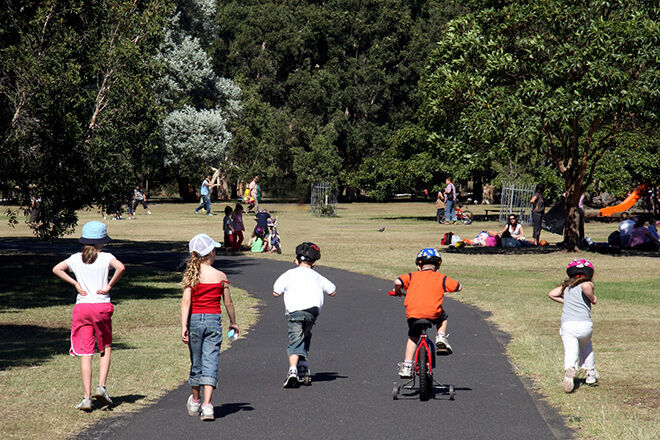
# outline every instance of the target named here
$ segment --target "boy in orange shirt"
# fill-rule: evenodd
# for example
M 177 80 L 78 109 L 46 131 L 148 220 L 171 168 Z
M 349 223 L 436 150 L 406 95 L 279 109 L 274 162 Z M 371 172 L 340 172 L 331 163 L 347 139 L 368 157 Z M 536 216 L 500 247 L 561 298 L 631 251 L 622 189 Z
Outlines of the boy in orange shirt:
M 396 296 L 402 296 L 402 289 L 407 291 L 404 303 L 406 310 L 406 315 L 409 328 L 408 339 L 405 350 L 404 362 L 400 363 L 399 374 L 401 378 L 412 378 L 414 352 L 420 335 L 419 331 L 413 328 L 413 323 L 419 319 L 427 319 L 433 322 L 437 327 L 436 347 L 438 353 L 451 354 L 453 351 L 446 338 L 447 324 L 447 315 L 442 306 L 445 292 L 457 292 L 462 290 L 461 284 L 441 273 L 437 272 L 442 261 L 440 254 L 434 248 L 425 248 L 419 252 L 416 258 L 416 264 L 419 272 L 409 273 L 398 277 L 394 282 L 394 291 Z

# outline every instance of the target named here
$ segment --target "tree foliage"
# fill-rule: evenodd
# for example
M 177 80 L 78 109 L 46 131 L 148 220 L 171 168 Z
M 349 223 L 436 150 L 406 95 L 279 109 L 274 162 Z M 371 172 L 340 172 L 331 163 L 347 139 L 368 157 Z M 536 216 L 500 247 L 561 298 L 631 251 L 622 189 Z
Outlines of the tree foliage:
M 200 176 L 209 173 L 211 167 L 221 168 L 227 166 L 227 151 L 233 138 L 227 127 L 228 119 L 237 117 L 240 111 L 240 89 L 229 79 L 221 77 L 217 74 L 203 45 L 209 38 L 208 32 L 214 32 L 213 19 L 215 12 L 215 2 L 208 0 L 187 0 L 178 2 L 176 11 L 170 20 L 156 59 L 163 64 L 163 75 L 156 80 L 155 87 L 158 92 L 158 99 L 168 114 L 163 122 L 162 131 L 162 146 L 159 158 L 165 175 L 175 177 L 182 191 L 190 180 L 198 180 Z
M 639 145 L 656 145 L 660 85 L 657 61 L 660 57 L 660 28 L 657 5 L 645 1 L 585 2 L 556 1 L 552 2 L 533 1 L 529 2 L 507 2 L 452 20 L 432 56 L 420 89 L 424 100 L 419 113 L 420 126 L 428 132 L 428 148 L 433 148 L 436 153 L 473 169 L 479 157 L 505 158 L 514 154 L 524 161 L 542 153 L 563 178 L 566 192 L 566 242 L 570 248 L 576 245 L 577 204 L 580 196 L 598 174 L 598 167 L 606 155 L 620 154 Z
M 224 2 L 219 7 L 216 22 L 218 37 L 214 43 L 214 62 L 220 74 L 236 79 L 249 94 L 253 105 L 268 110 L 252 119 L 250 111 L 242 117 L 243 128 L 236 132 L 231 156 L 255 158 L 248 162 L 237 161 L 245 178 L 259 173 L 268 187 L 294 181 L 306 186 L 305 180 L 324 179 L 330 175 L 342 185 L 355 181 L 352 177 L 366 159 L 387 148 L 391 134 L 412 117 L 416 109 L 415 90 L 424 61 L 431 49 L 447 11 L 455 9 L 452 2 L 387 0 L 358 2 L 343 0 L 321 2 L 297 0 L 275 1 L 250 0 Z M 274 167 L 281 171 L 271 183 L 262 166 Z M 304 164 L 315 158 L 317 163 L 311 168 Z M 259 157 L 267 157 L 270 162 L 267 166 Z M 305 175 L 298 179 L 296 174 L 304 171 Z
M 25 205 L 31 195 L 42 198 L 40 222 L 36 227 L 36 233 L 43 237 L 59 236 L 72 228 L 77 221 L 76 210 L 98 205 L 102 210 L 114 210 L 129 196 L 134 158 L 148 153 L 153 147 L 158 129 L 159 111 L 151 85 L 158 70 L 153 60 L 170 7 L 169 1 L 91 1 L 69 0 L 56 2 L 5 1 L 0 11 L 0 20 L 3 24 L 0 48 L 0 130 L 2 134 L 0 164 L 3 191 L 14 193 Z

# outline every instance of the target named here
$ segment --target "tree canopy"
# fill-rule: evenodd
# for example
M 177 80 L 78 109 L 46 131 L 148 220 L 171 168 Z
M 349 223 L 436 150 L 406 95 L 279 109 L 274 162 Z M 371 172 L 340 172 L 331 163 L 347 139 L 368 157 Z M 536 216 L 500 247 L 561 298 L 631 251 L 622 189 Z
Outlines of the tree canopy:
M 78 209 L 96 206 L 111 212 L 128 200 L 135 159 L 152 151 L 158 132 L 159 110 L 151 84 L 158 70 L 154 58 L 171 5 L 169 1 L 93 1 L 70 0 L 55 2 L 5 1 L 0 15 L 3 25 L 0 46 L 0 130 L 2 134 L 0 163 L 3 191 L 13 191 L 25 205 L 31 196 L 41 198 L 40 220 L 36 232 L 43 237 L 58 237 L 76 225 Z
M 420 87 L 423 102 L 418 113 L 419 127 L 427 132 L 427 141 L 421 143 L 425 150 L 452 163 L 454 174 L 465 175 L 479 169 L 485 161 L 503 161 L 510 157 L 533 164 L 547 162 L 563 179 L 566 192 L 567 219 L 566 238 L 569 247 L 576 246 L 576 206 L 581 195 L 598 175 L 603 158 L 635 150 L 657 166 L 658 126 L 658 98 L 660 94 L 660 78 L 657 61 L 660 57 L 660 28 L 657 5 L 643 1 L 532 2 L 497 2 L 502 4 L 474 12 L 451 21 L 433 53 Z M 419 134 L 406 139 L 419 139 Z M 646 161 L 638 158 L 638 165 Z

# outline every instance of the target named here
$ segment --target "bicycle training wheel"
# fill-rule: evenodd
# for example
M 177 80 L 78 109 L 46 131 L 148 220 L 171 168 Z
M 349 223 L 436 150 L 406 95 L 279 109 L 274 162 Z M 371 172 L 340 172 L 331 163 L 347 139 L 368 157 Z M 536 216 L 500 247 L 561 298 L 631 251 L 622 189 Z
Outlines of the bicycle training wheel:
M 428 364 L 429 360 L 429 355 L 427 351 L 427 346 L 421 345 L 419 351 L 418 361 L 419 365 L 420 391 L 420 400 L 425 401 L 429 400 L 432 396 L 433 379 L 429 372 Z
M 468 225 L 472 223 L 473 219 L 473 214 L 472 212 L 468 210 L 464 210 L 462 220 L 461 218 L 462 223 Z

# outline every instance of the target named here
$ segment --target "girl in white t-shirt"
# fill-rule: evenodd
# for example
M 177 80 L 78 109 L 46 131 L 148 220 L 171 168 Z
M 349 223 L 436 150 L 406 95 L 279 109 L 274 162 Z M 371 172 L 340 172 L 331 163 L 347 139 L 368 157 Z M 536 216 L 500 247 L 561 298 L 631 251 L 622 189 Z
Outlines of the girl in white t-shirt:
M 92 411 L 91 381 L 92 377 L 92 359 L 94 352 L 94 345 L 96 340 L 100 354 L 99 385 L 93 397 L 108 405 L 113 404 L 105 388 L 111 358 L 112 328 L 111 319 L 114 309 L 110 301 L 110 291 L 125 271 L 125 266 L 110 253 L 101 252 L 102 247 L 110 241 L 105 224 L 97 221 L 92 221 L 85 224 L 82 229 L 82 236 L 79 240 L 83 245 L 82 251 L 72 255 L 53 268 L 53 273 L 76 288 L 78 295 L 72 314 L 72 322 L 70 356 L 81 356 L 81 371 L 84 393 L 83 399 L 75 408 L 86 411 Z M 108 282 L 109 268 L 115 269 L 112 278 Z M 72 272 L 76 278 L 71 277 L 66 271 Z

